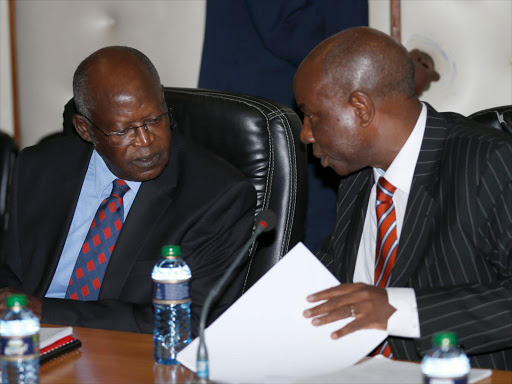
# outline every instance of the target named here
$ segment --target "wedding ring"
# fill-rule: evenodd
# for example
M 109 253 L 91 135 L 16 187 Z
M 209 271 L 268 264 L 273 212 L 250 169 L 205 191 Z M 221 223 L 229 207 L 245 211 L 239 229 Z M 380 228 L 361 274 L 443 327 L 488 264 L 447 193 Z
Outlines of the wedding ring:
M 353 305 L 350 305 L 350 307 L 351 317 L 354 318 L 356 317 L 356 314 L 355 309 Z

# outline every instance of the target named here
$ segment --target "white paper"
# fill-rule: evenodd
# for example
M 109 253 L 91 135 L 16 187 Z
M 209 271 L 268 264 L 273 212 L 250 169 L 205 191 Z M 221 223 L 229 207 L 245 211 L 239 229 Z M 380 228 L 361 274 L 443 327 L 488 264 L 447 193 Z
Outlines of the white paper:
M 39 337 L 40 338 L 39 345 L 40 349 L 44 348 L 67 336 L 71 336 L 73 332 L 72 327 L 59 327 L 55 328 L 45 327 L 40 328 Z
M 302 312 L 314 305 L 306 301 L 306 295 L 340 284 L 337 280 L 303 244 L 299 243 L 204 332 L 208 351 L 210 379 L 218 381 L 244 383 L 264 382 L 276 377 L 296 378 L 328 374 L 352 365 L 362 359 L 387 337 L 387 332 L 380 330 L 361 330 L 337 340 L 331 339 L 330 334 L 352 320 L 351 318 L 318 327 L 313 326 L 310 319 L 304 318 Z M 191 370 L 196 371 L 197 339 L 178 354 L 178 361 Z
M 423 380 L 419 363 L 394 361 L 381 356 L 377 356 L 333 374 L 325 375 L 294 380 L 285 381 L 285 378 L 280 378 L 281 383 L 305 383 L 340 384 L 423 384 Z M 492 371 L 488 369 L 471 369 L 468 381 L 468 383 L 475 383 L 492 375 Z

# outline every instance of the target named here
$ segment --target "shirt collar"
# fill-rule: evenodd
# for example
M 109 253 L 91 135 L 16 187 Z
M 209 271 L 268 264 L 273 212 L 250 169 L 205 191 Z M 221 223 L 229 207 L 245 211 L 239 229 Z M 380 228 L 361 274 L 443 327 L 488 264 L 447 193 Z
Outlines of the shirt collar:
M 422 108 L 417 121 L 409 137 L 387 170 L 387 172 L 379 168 L 373 168 L 375 180 L 377 180 L 381 176 L 385 176 L 386 180 L 398 189 L 407 194 L 409 194 L 412 181 L 424 134 L 426 124 L 427 110 L 426 106 L 422 102 Z
M 106 189 L 109 188 L 113 181 L 118 178 L 111 172 L 102 158 L 97 152 L 96 150 L 93 150 L 91 161 L 92 169 L 94 180 L 94 188 L 95 192 L 98 197 L 102 196 Z M 133 190 L 136 194 L 141 184 L 141 182 L 130 181 L 126 181 L 131 190 Z M 107 192 L 110 193 L 111 189 Z

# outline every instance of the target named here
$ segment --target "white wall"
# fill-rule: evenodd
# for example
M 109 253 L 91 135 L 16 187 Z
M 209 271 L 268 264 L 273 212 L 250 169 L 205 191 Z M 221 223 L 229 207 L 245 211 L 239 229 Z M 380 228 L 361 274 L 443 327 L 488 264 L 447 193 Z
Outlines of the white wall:
M 14 129 L 12 89 L 11 60 L 10 51 L 9 11 L 8 4 L 8 0 L 0 0 L 0 130 L 11 135 L 14 135 Z
M 193 87 L 197 86 L 204 31 L 205 0 L 125 0 L 75 0 L 71 1 L 53 0 L 25 0 L 16 2 L 16 29 L 18 54 L 21 146 L 35 144 L 42 136 L 62 129 L 62 114 L 64 105 L 72 96 L 72 76 L 80 61 L 97 49 L 110 45 L 127 45 L 139 49 L 152 60 L 159 72 L 164 85 Z
M 432 83 L 430 89 L 423 94 L 422 99 L 430 103 L 440 111 L 454 111 L 466 115 L 490 107 L 508 104 L 512 104 L 512 0 L 401 0 L 402 42 L 408 49 L 418 48 L 430 54 L 433 58 L 441 77 L 440 81 Z M 370 25 L 387 33 L 390 31 L 389 0 L 370 0 Z
M 34 144 L 44 135 L 61 129 L 63 106 L 72 95 L 72 74 L 81 60 L 100 47 L 117 44 L 133 46 L 147 54 L 159 70 L 164 85 L 195 87 L 198 79 L 204 30 L 205 0 L 16 0 L 16 21 L 21 142 L 22 146 Z M 467 114 L 488 107 L 512 103 L 512 0 L 402 0 L 402 41 L 409 49 L 420 48 L 433 56 L 442 79 L 433 85 L 422 97 L 439 110 L 451 110 Z M 0 0 L 1 83 L 0 128 L 12 133 L 10 90 L 3 89 L 9 86 L 10 76 L 8 51 L 4 49 L 6 36 L 7 0 Z M 370 25 L 389 33 L 389 0 L 370 0 Z

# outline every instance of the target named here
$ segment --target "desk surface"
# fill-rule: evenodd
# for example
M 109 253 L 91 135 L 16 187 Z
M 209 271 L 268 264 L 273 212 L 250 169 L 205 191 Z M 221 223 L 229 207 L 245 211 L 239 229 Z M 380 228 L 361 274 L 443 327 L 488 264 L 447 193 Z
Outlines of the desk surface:
M 79 349 L 50 361 L 41 366 L 41 384 L 103 383 L 183 383 L 192 381 L 193 374 L 183 367 L 161 366 L 154 364 L 152 353 L 152 336 L 149 335 L 74 327 L 74 334 L 82 340 L 83 346 Z M 494 371 L 491 377 L 479 383 L 483 384 L 512 383 L 512 372 L 504 371 Z
M 183 383 L 191 380 L 193 374 L 183 367 L 167 366 L 160 366 L 153 363 L 153 353 L 152 335 L 123 332 L 119 332 L 73 327 L 74 335 L 82 341 L 82 347 L 55 359 L 49 361 L 41 365 L 41 384 L 101 383 Z M 176 380 L 169 380 L 174 376 Z

